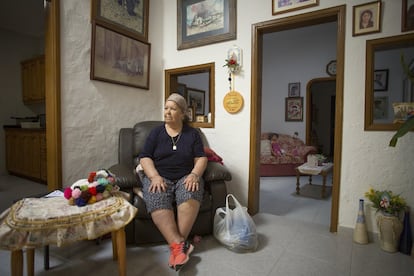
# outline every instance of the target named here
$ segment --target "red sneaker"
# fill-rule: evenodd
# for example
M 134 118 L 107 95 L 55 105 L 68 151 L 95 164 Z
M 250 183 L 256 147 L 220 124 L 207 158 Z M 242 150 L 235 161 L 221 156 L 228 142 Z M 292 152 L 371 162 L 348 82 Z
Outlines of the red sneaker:
M 188 262 L 190 253 L 193 251 L 194 247 L 191 243 L 187 241 L 184 241 L 180 243 L 173 243 L 170 247 L 171 254 L 170 255 L 169 263 L 169 267 L 174 269 L 177 271 L 185 264 Z

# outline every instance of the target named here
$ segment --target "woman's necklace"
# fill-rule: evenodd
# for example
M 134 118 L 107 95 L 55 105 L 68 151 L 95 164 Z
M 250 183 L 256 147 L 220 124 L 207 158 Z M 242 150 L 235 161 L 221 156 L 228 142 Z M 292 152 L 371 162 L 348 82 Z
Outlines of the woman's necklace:
M 173 151 L 176 151 L 177 149 L 177 144 L 181 136 L 181 131 L 178 135 L 177 139 L 175 141 L 174 137 L 172 137 L 170 136 L 172 143 L 173 147 L 172 148 Z

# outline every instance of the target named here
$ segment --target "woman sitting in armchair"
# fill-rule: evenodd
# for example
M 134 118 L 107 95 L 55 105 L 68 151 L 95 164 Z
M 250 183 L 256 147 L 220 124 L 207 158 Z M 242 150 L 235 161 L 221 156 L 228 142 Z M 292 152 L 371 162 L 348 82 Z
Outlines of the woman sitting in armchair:
M 187 239 L 198 214 L 200 204 L 203 198 L 204 184 L 202 177 L 207 165 L 207 160 L 200 135 L 197 130 L 187 125 L 188 119 L 186 114 L 187 108 L 187 103 L 181 95 L 175 93 L 170 95 L 165 104 L 164 113 L 165 124 L 153 129 L 149 135 L 140 156 L 140 164 L 144 172 L 142 179 L 144 200 L 148 211 L 157 227 L 170 246 L 169 267 L 178 270 L 189 260 L 189 256 L 194 247 Z M 173 208 L 173 200 L 177 205 L 177 222 L 175 218 Z

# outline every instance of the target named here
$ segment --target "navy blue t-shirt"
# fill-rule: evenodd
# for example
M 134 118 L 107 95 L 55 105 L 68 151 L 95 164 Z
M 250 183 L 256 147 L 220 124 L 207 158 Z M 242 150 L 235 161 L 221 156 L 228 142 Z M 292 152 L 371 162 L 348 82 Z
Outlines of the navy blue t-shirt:
M 139 156 L 139 158 L 147 157 L 152 159 L 157 170 L 161 176 L 170 180 L 177 180 L 190 173 L 194 166 L 194 157 L 206 157 L 204 150 L 203 144 L 199 133 L 196 129 L 184 124 L 179 140 L 177 135 L 174 139 L 176 146 L 176 150 L 173 150 L 173 143 L 172 138 L 168 135 L 164 124 L 153 129 L 148 136 L 143 149 Z

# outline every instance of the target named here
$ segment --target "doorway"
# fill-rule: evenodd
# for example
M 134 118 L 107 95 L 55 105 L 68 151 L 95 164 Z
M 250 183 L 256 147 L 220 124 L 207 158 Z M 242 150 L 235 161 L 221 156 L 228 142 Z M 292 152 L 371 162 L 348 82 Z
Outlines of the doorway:
M 321 78 L 313 79 L 307 84 L 306 103 L 306 109 L 307 113 L 306 120 L 306 144 L 315 146 L 320 153 L 327 157 L 327 161 L 332 162 L 334 154 L 334 140 L 335 135 L 334 133 L 335 125 L 336 79 L 334 76 L 329 78 Z
M 251 106 L 250 159 L 249 169 L 250 173 L 249 180 L 248 203 L 248 209 L 251 214 L 255 214 L 259 211 L 260 191 L 260 177 L 259 173 L 260 159 L 260 155 L 259 142 L 261 130 L 261 118 L 262 84 L 261 82 L 263 53 L 262 52 L 264 34 L 292 29 L 324 23 L 333 22 L 337 21 L 337 51 L 336 49 L 337 69 L 335 115 L 335 148 L 333 178 L 332 198 L 330 228 L 330 232 L 336 232 L 338 223 L 340 166 L 341 158 L 342 121 L 343 97 L 343 72 L 344 52 L 345 30 L 345 16 L 346 8 L 343 4 L 342 6 L 326 9 L 300 15 L 258 23 L 253 26 L 252 68 Z

